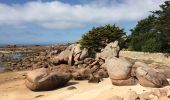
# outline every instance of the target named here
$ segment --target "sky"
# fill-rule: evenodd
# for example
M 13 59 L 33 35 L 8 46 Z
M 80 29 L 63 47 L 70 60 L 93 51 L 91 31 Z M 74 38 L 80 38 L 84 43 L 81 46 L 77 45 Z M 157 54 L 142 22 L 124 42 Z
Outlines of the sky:
M 147 17 L 150 13 L 152 11 L 159 9 L 159 5 L 162 4 L 166 0 L 0 0 L 0 45 L 9 44 L 19 44 L 23 45 L 40 44 L 52 44 L 63 43 L 74 42 L 80 39 L 80 37 L 94 27 L 101 26 L 108 24 L 115 24 L 120 27 L 124 29 L 128 36 L 130 33 L 130 29 L 134 28 L 138 21 L 142 19 Z

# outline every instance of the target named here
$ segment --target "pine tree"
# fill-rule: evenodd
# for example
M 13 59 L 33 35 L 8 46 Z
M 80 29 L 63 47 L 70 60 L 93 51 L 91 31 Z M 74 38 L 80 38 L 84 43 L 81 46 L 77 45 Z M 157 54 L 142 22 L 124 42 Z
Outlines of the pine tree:
M 158 30 L 161 36 L 161 38 L 163 42 L 164 46 L 163 44 L 164 50 L 166 52 L 170 52 L 170 1 L 168 0 L 169 1 L 165 1 L 164 4 L 160 5 L 160 8 L 162 9 L 153 12 L 153 14 L 157 17 L 157 21 L 155 25 L 157 30 Z
M 94 52 L 99 52 L 100 50 L 106 46 L 106 44 L 110 43 L 111 42 L 115 42 L 113 41 L 118 40 L 120 43 L 120 45 L 123 44 L 124 40 L 125 33 L 124 30 L 115 25 L 104 25 L 106 26 L 102 26 L 94 28 L 87 33 L 83 35 L 81 41 L 80 39 L 80 43 L 82 47 L 82 48 L 86 48 L 91 52 L 96 53 Z

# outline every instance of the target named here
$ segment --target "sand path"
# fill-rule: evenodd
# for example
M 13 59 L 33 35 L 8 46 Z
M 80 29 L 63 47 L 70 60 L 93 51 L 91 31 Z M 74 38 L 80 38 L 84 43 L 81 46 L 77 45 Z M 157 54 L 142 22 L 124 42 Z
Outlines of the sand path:
M 114 95 L 120 96 L 122 97 L 126 97 L 126 96 L 130 90 L 133 90 L 137 92 L 138 93 L 142 93 L 143 91 L 147 91 L 151 89 L 149 88 L 143 87 L 138 84 L 139 85 L 131 86 L 116 86 L 112 85 L 109 79 L 107 78 L 98 84 L 93 83 L 89 83 L 86 81 L 70 81 L 65 87 L 57 89 L 51 91 L 39 92 L 35 92 L 31 91 L 25 87 L 24 82 L 24 76 L 23 76 L 25 72 L 21 71 L 23 72 L 12 72 L 4 73 L 0 74 L 0 100 L 106 100 Z M 76 87 L 76 89 L 68 90 L 68 87 L 72 87 L 72 86 Z

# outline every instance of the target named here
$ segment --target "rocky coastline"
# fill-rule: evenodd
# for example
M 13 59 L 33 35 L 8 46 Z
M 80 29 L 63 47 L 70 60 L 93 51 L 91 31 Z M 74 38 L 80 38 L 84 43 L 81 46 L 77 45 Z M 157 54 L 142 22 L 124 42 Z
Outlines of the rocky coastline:
M 81 49 L 80 44 L 76 43 L 69 45 L 45 46 L 18 47 L 0 48 L 1 68 L 7 68 L 1 70 L 8 71 L 28 71 L 22 75 L 25 81 L 25 86 L 29 89 L 33 91 L 47 91 L 60 88 L 67 85 L 70 81 L 74 80 L 79 81 L 86 80 L 90 83 L 98 83 L 98 84 L 107 78 L 109 78 L 111 82 L 110 83 L 114 86 L 133 86 L 139 84 L 143 87 L 148 87 L 155 88 L 146 92 L 138 93 L 134 91 L 130 91 L 126 96 L 120 96 L 114 95 L 107 99 L 110 100 L 164 100 L 168 100 L 169 96 L 169 83 L 168 79 L 170 78 L 170 67 L 168 64 L 158 63 L 153 61 L 141 60 L 119 56 L 120 49 L 116 40 L 114 43 L 109 43 L 101 52 L 97 53 L 95 57 L 90 57 L 87 49 Z
M 42 62 L 44 61 L 49 62 L 47 61 L 50 54 L 48 53 L 54 53 L 52 54 L 56 55 L 62 51 L 65 50 L 68 45 L 59 45 L 43 46 L 36 45 L 34 46 L 6 46 L 0 47 L 0 68 L 1 72 L 8 71 L 15 71 L 31 69 L 33 65 L 41 62 L 41 66 L 47 66 L 48 64 Z

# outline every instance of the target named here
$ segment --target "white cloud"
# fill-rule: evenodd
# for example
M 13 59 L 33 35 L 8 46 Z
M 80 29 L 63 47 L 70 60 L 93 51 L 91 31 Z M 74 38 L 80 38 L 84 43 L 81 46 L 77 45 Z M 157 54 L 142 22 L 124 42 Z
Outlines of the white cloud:
M 164 0 L 125 0 L 121 3 L 115 2 L 115 0 L 110 0 L 110 1 L 109 4 L 104 2 L 98 2 L 101 1 L 105 1 L 103 0 L 95 0 L 95 2 L 92 2 L 88 4 L 71 5 L 57 1 L 49 2 L 29 2 L 23 5 L 8 5 L 0 3 L 0 25 L 7 25 L 20 26 L 25 24 L 26 23 L 33 23 L 41 26 L 46 28 L 63 29 L 82 27 L 88 24 L 92 24 L 96 23 L 105 24 L 118 22 L 123 21 L 135 21 L 145 17 L 149 14 L 149 11 L 152 11 L 160 8 L 159 7 L 158 5 L 162 4 Z

